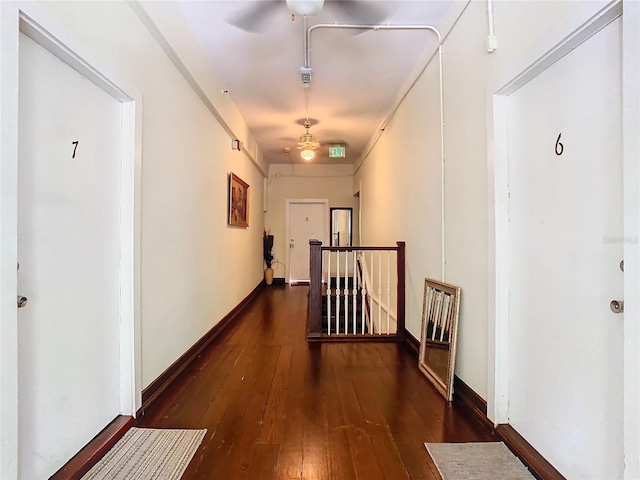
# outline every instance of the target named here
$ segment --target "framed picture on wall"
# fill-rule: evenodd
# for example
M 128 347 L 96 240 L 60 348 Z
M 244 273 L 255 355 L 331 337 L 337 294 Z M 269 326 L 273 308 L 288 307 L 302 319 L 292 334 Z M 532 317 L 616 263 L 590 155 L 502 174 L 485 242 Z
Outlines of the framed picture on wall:
M 229 195 L 228 206 L 228 223 L 230 226 L 243 227 L 245 228 L 249 226 L 248 222 L 249 210 L 249 185 L 235 174 L 229 173 L 228 190 Z

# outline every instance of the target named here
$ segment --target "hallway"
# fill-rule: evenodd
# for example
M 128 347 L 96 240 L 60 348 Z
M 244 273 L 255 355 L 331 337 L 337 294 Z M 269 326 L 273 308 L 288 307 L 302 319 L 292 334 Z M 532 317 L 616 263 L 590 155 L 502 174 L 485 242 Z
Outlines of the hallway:
M 185 474 L 184 479 L 366 479 L 439 478 L 423 446 L 425 442 L 490 441 L 495 438 L 481 425 L 463 415 L 458 408 L 447 404 L 418 371 L 414 354 L 404 345 L 376 343 L 344 343 L 308 345 L 304 338 L 308 287 L 270 287 L 263 289 L 238 320 L 215 340 L 211 349 L 194 364 L 173 389 L 158 400 L 138 422 L 138 426 L 165 428 L 206 428 L 208 433 Z

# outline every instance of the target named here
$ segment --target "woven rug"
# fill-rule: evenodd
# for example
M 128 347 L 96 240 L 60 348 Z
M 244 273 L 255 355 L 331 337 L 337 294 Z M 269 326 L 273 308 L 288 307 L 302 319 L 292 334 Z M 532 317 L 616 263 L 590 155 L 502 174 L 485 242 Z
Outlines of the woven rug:
M 502 442 L 484 442 L 482 443 L 424 443 L 427 450 L 431 456 L 443 480 L 536 480 L 527 468 L 509 450 Z
M 206 430 L 153 429 L 137 428 L 131 428 L 107 453 L 92 469 L 83 476 L 81 480 L 179 480 L 204 437 Z

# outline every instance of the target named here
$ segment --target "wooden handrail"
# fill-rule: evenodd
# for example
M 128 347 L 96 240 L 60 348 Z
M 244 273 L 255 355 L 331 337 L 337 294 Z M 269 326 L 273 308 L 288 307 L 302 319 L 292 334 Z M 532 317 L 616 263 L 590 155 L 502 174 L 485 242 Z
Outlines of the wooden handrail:
M 404 342 L 405 321 L 405 242 L 398 241 L 395 247 L 323 247 L 321 241 L 314 239 L 309 241 L 310 249 L 310 283 L 307 340 L 311 341 L 324 339 L 322 331 L 322 252 L 383 251 L 396 251 L 397 294 L 396 333 L 392 338 Z
M 399 247 L 392 247 L 388 246 L 382 247 L 369 246 L 355 247 L 347 247 L 325 246 L 321 247 L 322 251 L 339 252 L 350 252 L 355 250 L 360 251 L 397 251 Z M 399 243 L 405 243 L 403 242 L 396 242 Z

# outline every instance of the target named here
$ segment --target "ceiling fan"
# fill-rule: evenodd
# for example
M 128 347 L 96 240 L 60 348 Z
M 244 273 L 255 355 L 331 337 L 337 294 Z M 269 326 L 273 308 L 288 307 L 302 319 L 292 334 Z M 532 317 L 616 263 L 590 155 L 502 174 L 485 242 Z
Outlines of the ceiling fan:
M 309 130 L 311 126 L 317 121 L 311 120 L 301 120 L 297 122 L 303 125 L 305 129 L 305 133 L 300 136 L 297 144 L 297 148 L 300 152 L 300 157 L 306 161 L 312 161 L 318 154 L 321 157 L 338 157 L 345 158 L 345 150 L 348 146 L 348 142 L 341 138 L 335 138 L 318 141 L 314 135 Z M 336 148 L 341 149 L 342 155 L 334 155 L 330 154 L 330 150 Z M 288 142 L 293 142 L 294 138 L 282 138 L 281 140 Z M 286 147 L 282 150 L 286 154 L 292 152 L 290 148 Z
M 290 14 L 298 16 L 312 16 L 324 9 L 333 13 L 334 20 L 346 23 L 371 24 L 377 24 L 387 18 L 388 13 L 380 1 L 356 0 L 260 0 L 251 2 L 251 5 L 228 20 L 229 24 L 248 32 L 262 32 L 268 27 L 270 20 L 278 14 Z

